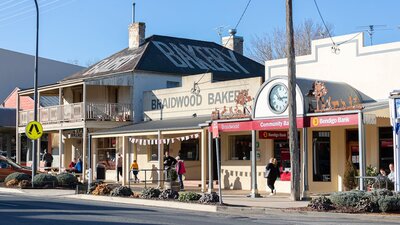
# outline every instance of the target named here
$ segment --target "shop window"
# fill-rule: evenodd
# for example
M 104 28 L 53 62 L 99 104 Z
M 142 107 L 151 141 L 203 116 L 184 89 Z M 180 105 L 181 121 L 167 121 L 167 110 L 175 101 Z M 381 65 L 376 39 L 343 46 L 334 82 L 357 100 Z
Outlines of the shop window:
M 230 136 L 229 139 L 230 159 L 233 160 L 250 160 L 251 144 L 251 135 L 240 135 L 236 136 Z
M 148 157 L 149 161 L 158 161 L 158 144 L 153 144 L 155 145 L 150 145 L 149 155 Z M 163 155 L 165 151 L 169 151 L 169 144 L 163 144 L 164 148 L 164 152 L 162 152 Z
M 313 181 L 317 181 L 330 182 L 331 180 L 331 167 L 330 144 L 330 131 L 314 131 L 313 134 Z
M 97 147 L 98 159 L 98 163 L 104 164 L 106 167 L 106 169 L 115 169 L 116 146 L 116 138 L 99 138 L 98 140 Z M 75 156 L 78 157 L 80 156 Z
M 390 164 L 394 162 L 393 149 L 393 134 L 392 127 L 383 127 L 379 128 L 379 167 L 385 169 L 388 173 L 389 171 L 389 164 Z
M 190 160 L 194 161 L 199 160 L 199 139 L 191 139 L 189 140 L 185 140 L 181 142 L 181 148 L 179 152 L 180 158 L 183 160 Z

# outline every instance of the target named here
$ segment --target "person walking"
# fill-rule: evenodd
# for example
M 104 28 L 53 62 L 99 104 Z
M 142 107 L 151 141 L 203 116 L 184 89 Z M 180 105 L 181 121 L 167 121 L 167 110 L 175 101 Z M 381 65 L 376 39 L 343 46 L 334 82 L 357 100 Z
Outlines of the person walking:
M 180 190 L 184 190 L 183 177 L 183 176 L 186 172 L 184 161 L 180 159 L 180 156 L 177 156 L 176 159 L 177 162 L 175 167 L 176 169 L 176 171 L 178 175 L 178 179 L 180 187 Z
M 390 164 L 389 165 L 390 173 L 387 175 L 389 176 L 387 176 L 389 180 L 393 182 L 395 181 L 395 177 L 394 164 L 392 163 Z
M 117 182 L 119 182 L 119 176 L 123 177 L 122 176 L 122 166 L 123 158 L 121 154 L 119 153 L 118 153 L 116 161 L 117 178 Z
M 276 180 L 279 176 L 279 169 L 278 167 L 276 158 L 270 158 L 269 162 L 265 169 L 265 178 L 267 178 L 267 185 L 271 190 L 271 191 L 270 195 L 274 195 L 276 194 L 276 190 L 274 185 Z
M 45 164 L 44 166 L 46 167 L 45 170 L 50 170 L 49 166 L 50 167 L 52 166 L 53 158 L 52 154 L 50 154 L 45 148 L 44 153 L 42 159 L 43 162 L 44 160 Z
M 130 169 L 132 172 L 134 176 L 134 183 L 139 182 L 139 180 L 137 176 L 139 171 L 139 167 L 137 161 L 135 160 L 133 160 L 133 162 L 130 167 Z
M 176 159 L 169 155 L 169 151 L 165 151 L 164 161 L 163 166 L 164 164 L 164 172 L 165 178 L 163 179 L 168 180 L 169 178 L 169 172 L 172 167 L 173 166 L 177 163 Z

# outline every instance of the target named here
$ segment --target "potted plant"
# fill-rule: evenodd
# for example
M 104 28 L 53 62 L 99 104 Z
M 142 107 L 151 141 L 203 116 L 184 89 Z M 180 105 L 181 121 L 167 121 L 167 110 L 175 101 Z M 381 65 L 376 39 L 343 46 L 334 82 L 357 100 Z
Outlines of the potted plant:
M 176 170 L 172 169 L 170 170 L 168 170 L 168 176 L 164 185 L 164 186 L 166 190 L 170 189 L 178 192 L 180 189 L 179 182 L 177 182 L 178 175 L 177 174 Z

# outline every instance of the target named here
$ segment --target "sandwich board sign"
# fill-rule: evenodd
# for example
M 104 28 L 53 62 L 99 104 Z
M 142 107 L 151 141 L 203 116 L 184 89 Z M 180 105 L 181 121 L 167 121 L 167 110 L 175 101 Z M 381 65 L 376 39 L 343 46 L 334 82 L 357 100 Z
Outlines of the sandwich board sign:
M 25 132 L 28 138 L 32 140 L 36 140 L 40 138 L 43 134 L 43 129 L 42 124 L 36 121 L 32 121 L 28 123 L 25 129 Z

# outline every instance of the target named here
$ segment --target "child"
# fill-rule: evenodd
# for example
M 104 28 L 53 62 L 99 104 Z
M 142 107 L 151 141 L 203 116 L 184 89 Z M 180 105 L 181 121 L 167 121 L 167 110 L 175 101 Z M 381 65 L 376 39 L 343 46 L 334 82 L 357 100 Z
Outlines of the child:
M 137 182 L 139 182 L 139 180 L 137 176 L 139 171 L 139 168 L 136 160 L 134 160 L 130 167 L 130 169 L 132 172 L 134 176 L 135 182 L 134 180 L 135 184 Z

